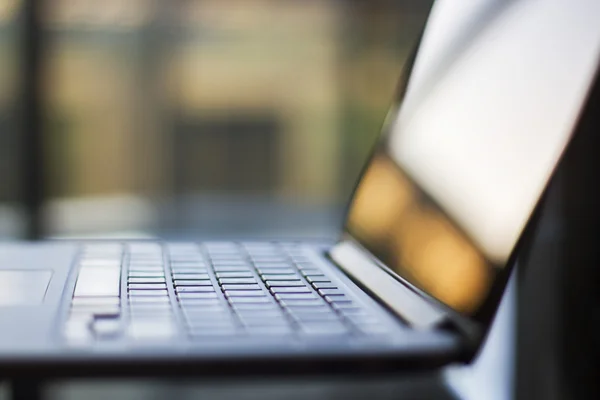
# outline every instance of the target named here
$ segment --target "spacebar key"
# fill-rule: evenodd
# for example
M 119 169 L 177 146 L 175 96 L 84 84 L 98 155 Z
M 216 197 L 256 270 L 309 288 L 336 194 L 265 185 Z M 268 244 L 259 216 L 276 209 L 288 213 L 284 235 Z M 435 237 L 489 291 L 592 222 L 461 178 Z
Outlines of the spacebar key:
M 75 288 L 74 296 L 77 297 L 102 296 L 119 296 L 120 292 L 120 285 L 121 267 L 110 267 L 104 266 L 102 267 L 83 267 L 80 269 Z

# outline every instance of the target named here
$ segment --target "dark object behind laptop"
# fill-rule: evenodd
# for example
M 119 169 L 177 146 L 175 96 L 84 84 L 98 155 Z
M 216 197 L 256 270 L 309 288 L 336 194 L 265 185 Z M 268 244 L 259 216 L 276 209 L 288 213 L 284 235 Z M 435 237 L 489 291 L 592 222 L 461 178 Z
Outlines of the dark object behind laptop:
M 600 167 L 600 81 L 597 77 L 579 124 L 575 137 L 565 155 L 563 162 L 549 188 L 546 201 L 540 212 L 540 223 L 530 250 L 522 257 L 519 296 L 517 359 L 516 372 L 517 380 L 516 393 L 518 399 L 585 399 L 600 398 L 600 383 L 598 376 L 600 369 L 600 250 L 598 243 L 600 224 L 600 191 L 597 186 Z

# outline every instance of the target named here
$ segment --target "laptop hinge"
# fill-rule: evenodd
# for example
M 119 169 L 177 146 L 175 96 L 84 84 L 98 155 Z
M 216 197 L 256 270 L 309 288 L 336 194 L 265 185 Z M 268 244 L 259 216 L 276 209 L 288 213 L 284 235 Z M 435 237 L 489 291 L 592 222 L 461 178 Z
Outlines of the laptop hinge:
M 351 240 L 345 240 L 335 245 L 329 252 L 330 256 L 342 270 L 372 293 L 401 318 L 415 328 L 422 329 L 427 329 L 439 326 L 446 320 L 446 313 L 392 276 L 379 266 L 375 260 L 367 254 L 365 250 Z

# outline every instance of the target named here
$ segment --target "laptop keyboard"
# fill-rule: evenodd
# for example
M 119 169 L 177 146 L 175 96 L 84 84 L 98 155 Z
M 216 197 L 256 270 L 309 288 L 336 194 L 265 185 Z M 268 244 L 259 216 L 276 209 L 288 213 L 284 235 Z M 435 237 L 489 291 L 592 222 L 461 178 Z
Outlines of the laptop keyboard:
M 93 244 L 83 246 L 76 264 L 77 279 L 62 333 L 67 342 L 88 343 L 126 338 L 136 340 L 164 340 L 183 335 L 192 340 L 260 336 L 293 336 L 299 338 L 377 334 L 387 334 L 387 326 L 310 259 L 301 247 L 291 243 L 220 243 L 187 244 L 134 243 L 128 244 Z

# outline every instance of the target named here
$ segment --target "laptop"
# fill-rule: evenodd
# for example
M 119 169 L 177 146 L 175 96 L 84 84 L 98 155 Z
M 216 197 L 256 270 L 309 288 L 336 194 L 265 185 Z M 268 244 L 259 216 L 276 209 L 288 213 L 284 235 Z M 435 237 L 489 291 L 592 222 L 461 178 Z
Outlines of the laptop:
M 547 0 L 476 4 L 436 3 L 383 127 L 380 138 L 350 200 L 345 225 L 337 242 L 297 241 L 276 238 L 270 241 L 241 240 L 228 242 L 90 241 L 10 243 L 0 245 L 0 367 L 5 371 L 39 371 L 47 375 L 233 373 L 370 371 L 377 372 L 409 368 L 431 368 L 473 358 L 485 339 L 518 254 L 546 186 L 576 128 L 578 118 L 594 81 L 600 52 L 599 2 Z

